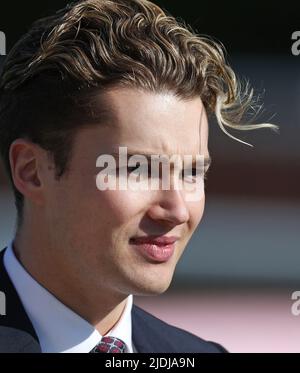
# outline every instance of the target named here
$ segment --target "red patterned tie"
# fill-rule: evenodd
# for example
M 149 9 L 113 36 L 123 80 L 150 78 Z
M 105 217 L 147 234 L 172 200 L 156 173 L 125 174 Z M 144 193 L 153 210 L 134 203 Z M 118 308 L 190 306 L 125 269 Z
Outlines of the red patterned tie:
M 126 348 L 125 344 L 122 340 L 115 337 L 109 337 L 102 337 L 101 342 L 91 351 L 89 352 L 94 353 L 124 353 Z

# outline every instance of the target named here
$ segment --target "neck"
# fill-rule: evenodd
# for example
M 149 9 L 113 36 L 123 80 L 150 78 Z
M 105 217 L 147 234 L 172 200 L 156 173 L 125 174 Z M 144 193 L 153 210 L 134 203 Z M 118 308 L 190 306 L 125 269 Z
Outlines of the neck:
M 93 286 L 86 286 L 84 282 L 79 281 L 77 275 L 73 276 L 68 272 L 64 266 L 60 266 L 54 259 L 55 255 L 51 255 L 52 251 L 51 246 L 36 239 L 37 234 L 31 235 L 25 231 L 21 231 L 17 235 L 14 241 L 13 248 L 14 253 L 19 262 L 30 275 L 36 281 L 59 300 L 62 303 L 74 312 L 87 321 L 97 329 L 102 336 L 111 330 L 120 318 L 126 305 L 128 295 L 117 293 L 107 288 L 93 288 Z M 43 237 L 42 233 L 38 236 Z

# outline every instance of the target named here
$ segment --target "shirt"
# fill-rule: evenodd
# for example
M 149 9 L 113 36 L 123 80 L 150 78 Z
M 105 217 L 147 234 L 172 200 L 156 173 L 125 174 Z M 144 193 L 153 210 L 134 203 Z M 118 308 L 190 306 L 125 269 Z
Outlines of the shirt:
M 4 255 L 4 265 L 13 284 L 16 290 L 39 339 L 40 346 L 43 353 L 88 353 L 100 342 L 102 335 L 88 322 L 65 305 L 36 281 L 25 269 L 14 254 L 12 242 L 8 247 Z M 133 296 L 129 295 L 123 312 L 116 325 L 105 335 L 119 338 L 125 343 L 126 347 L 125 352 L 136 352 L 132 342 L 132 330 L 131 313 L 133 301 Z

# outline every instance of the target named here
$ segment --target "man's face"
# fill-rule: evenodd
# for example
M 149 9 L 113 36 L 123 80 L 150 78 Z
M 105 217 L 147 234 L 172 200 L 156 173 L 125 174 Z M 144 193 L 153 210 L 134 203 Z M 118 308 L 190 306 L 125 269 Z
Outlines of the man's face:
M 138 154 L 193 155 L 208 156 L 208 126 L 204 108 L 199 97 L 185 102 L 170 94 L 152 94 L 129 88 L 114 88 L 105 93 L 107 101 L 114 111 L 114 120 L 107 124 L 80 129 L 76 137 L 68 173 L 57 182 L 53 176 L 46 189 L 46 221 L 49 228 L 50 247 L 55 249 L 55 260 L 57 265 L 64 270 L 66 277 L 71 273 L 79 285 L 85 287 L 89 284 L 96 289 L 106 289 L 124 294 L 144 295 L 161 293 L 167 289 L 170 284 L 176 265 L 195 229 L 202 218 L 205 200 L 204 195 L 197 201 L 186 201 L 184 190 L 130 190 L 110 190 L 100 191 L 96 186 L 96 177 L 99 171 L 96 166 L 96 160 L 102 154 L 111 154 L 116 152 L 120 146 L 128 147 L 128 153 Z M 161 261 L 153 260 L 142 253 L 132 242 L 132 237 L 158 236 L 179 237 L 174 246 L 175 250 L 168 260 Z

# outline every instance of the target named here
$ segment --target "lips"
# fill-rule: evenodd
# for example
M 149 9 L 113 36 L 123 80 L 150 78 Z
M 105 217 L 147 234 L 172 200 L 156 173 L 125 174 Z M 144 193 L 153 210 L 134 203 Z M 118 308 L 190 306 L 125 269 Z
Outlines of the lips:
M 160 246 L 169 245 L 175 243 L 178 239 L 178 237 L 174 236 L 169 236 L 171 237 L 165 236 L 146 236 L 142 237 L 132 237 L 134 238 L 130 239 L 131 243 L 140 244 L 152 244 Z
M 152 261 L 161 263 L 166 262 L 172 257 L 175 250 L 175 243 L 178 239 L 178 237 L 172 236 L 173 237 L 163 236 L 146 236 L 142 237 L 135 237 L 130 240 L 130 244 L 145 258 Z

